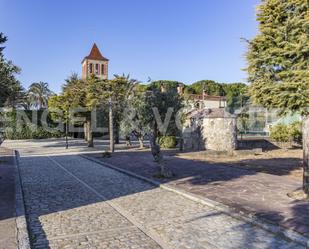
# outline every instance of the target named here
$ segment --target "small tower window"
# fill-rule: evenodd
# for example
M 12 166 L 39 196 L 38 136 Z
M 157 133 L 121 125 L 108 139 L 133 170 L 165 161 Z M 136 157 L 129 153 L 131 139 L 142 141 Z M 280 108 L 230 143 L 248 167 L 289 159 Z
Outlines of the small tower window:
M 93 64 L 91 62 L 89 65 L 89 71 L 91 75 L 93 72 Z
M 99 64 L 95 64 L 95 74 L 99 74 Z
M 102 64 L 101 67 L 101 74 L 104 75 L 104 64 Z

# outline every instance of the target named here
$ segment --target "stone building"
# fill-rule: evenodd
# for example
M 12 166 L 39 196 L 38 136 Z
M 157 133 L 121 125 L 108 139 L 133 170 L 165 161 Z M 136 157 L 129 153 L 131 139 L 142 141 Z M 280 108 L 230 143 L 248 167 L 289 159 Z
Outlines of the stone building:
M 236 117 L 227 112 L 226 112 L 224 108 L 208 108 L 206 109 L 197 109 L 190 112 L 186 115 L 187 119 L 183 133 L 183 137 L 184 147 L 185 150 L 201 150 L 224 151 L 234 151 L 237 147 L 237 138 L 236 121 Z
M 201 94 L 186 94 L 185 97 L 185 102 L 186 111 L 189 111 L 197 109 L 212 108 L 223 108 L 227 107 L 227 103 L 226 98 L 225 96 L 212 96 L 208 95 L 206 91 L 202 91 L 204 92 Z M 177 93 L 180 95 L 184 95 L 184 86 L 180 83 L 177 88 Z
M 94 75 L 100 79 L 108 79 L 108 66 L 109 60 L 103 56 L 95 43 L 94 43 L 92 48 L 88 56 L 85 57 L 82 61 L 82 78 L 84 79 L 88 77 L 93 74 Z

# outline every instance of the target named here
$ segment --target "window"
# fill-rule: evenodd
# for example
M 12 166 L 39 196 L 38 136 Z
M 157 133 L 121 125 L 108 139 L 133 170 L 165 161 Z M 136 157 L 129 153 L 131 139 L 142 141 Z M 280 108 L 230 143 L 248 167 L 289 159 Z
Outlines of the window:
M 91 75 L 93 72 L 93 64 L 91 62 L 89 65 L 89 71 Z
M 99 64 L 95 64 L 95 74 L 99 74 Z
M 102 64 L 101 67 L 101 73 L 103 76 L 105 72 L 104 71 L 104 64 Z

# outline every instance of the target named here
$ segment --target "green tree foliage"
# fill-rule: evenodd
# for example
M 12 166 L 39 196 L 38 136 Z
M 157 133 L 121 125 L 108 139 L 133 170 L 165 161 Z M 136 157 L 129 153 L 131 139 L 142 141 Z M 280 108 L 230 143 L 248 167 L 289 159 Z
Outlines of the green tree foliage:
M 5 47 L 1 46 L 0 47 L 0 90 L 1 88 L 0 95 L 0 107 L 7 106 L 15 106 L 19 104 L 19 100 L 23 97 L 23 89 L 20 83 L 16 78 L 15 76 L 20 72 L 20 69 L 11 62 L 4 57 L 3 51 Z M 2 33 L 0 33 L 0 45 L 5 43 L 7 41 L 7 37 Z
M 48 106 L 50 110 L 52 118 L 57 121 L 61 121 L 67 125 L 68 122 L 73 123 L 73 121 L 74 117 L 85 118 L 85 121 L 80 124 L 78 123 L 77 125 L 84 125 L 88 123 L 87 127 L 88 131 L 84 134 L 90 134 L 89 138 L 87 137 L 88 146 L 91 147 L 93 146 L 92 132 L 90 131 L 91 127 L 90 122 L 91 118 L 90 112 L 87 106 L 87 93 L 88 85 L 96 81 L 96 79 L 92 78 L 84 81 L 78 78 L 77 74 L 72 74 L 66 81 L 63 86 L 62 93 L 57 96 L 53 96 L 49 98 Z M 75 113 L 73 118 L 72 110 Z M 76 126 L 76 122 L 74 123 Z
M 257 19 L 259 23 L 259 33 L 253 40 L 249 41 L 249 49 L 247 54 L 249 81 L 251 84 L 250 91 L 253 101 L 268 108 L 280 108 L 282 113 L 299 112 L 304 115 L 303 131 L 304 135 L 303 141 L 304 153 L 304 174 L 303 189 L 309 195 L 309 136 L 306 131 L 309 125 L 308 111 L 309 101 L 309 38 L 308 32 L 309 28 L 309 4 L 307 0 L 263 0 L 258 8 Z
M 64 95 L 54 95 L 49 98 L 48 103 L 49 111 L 53 120 L 56 121 L 67 122 L 65 121 L 69 120 L 69 113 L 70 105 L 69 100 L 64 97 Z
M 128 99 L 132 92 L 134 88 L 138 83 L 138 81 L 130 78 L 130 75 L 122 75 L 114 75 L 114 78 L 110 80 L 104 80 L 102 81 L 98 80 L 92 83 L 88 84 L 87 95 L 87 105 L 92 108 L 96 106 L 103 106 L 106 108 L 110 101 L 112 102 L 113 114 L 113 120 L 115 131 L 115 140 L 117 144 L 119 141 L 120 123 L 123 117 L 123 113 L 124 109 L 127 105 Z
M 258 19 L 260 32 L 253 40 L 249 42 L 249 50 L 247 54 L 249 79 L 251 84 L 250 93 L 255 102 L 269 108 L 281 108 L 283 112 L 296 111 L 300 111 L 304 113 L 308 113 L 309 99 L 309 40 L 308 32 L 309 26 L 309 5 L 307 0 L 264 0 L 258 8 Z
M 151 110 L 148 105 L 146 92 L 145 88 L 141 88 L 137 84 L 127 101 L 127 107 L 124 111 L 123 116 L 121 123 L 121 130 L 123 135 L 127 137 L 131 135 L 135 136 L 139 140 L 140 148 L 144 148 L 144 139 L 146 135 L 150 133 L 151 129 L 150 125 L 151 117 Z
M 155 138 L 166 135 L 178 135 L 179 131 L 176 124 L 176 115 L 179 110 L 183 107 L 183 99 L 177 92 L 173 90 L 169 90 L 165 92 L 162 92 L 158 90 L 154 90 L 147 93 L 146 101 L 149 114 L 148 116 L 149 120 L 148 122 L 152 128 L 153 134 Z M 164 122 L 166 125 L 169 120 L 167 128 L 164 126 Z M 160 122 L 161 124 L 157 123 Z
M 248 86 L 246 84 L 242 83 L 231 83 L 229 84 L 222 84 L 224 94 L 226 97 L 227 101 L 227 105 L 232 113 L 237 109 L 245 106 L 249 104 Z
M 296 122 L 289 125 L 283 124 L 278 124 L 270 129 L 270 137 L 276 141 L 279 142 L 295 142 L 300 143 L 302 139 L 301 124 L 300 122 Z
M 187 92 L 188 90 L 194 94 L 202 94 L 204 90 L 208 95 L 215 96 L 213 95 L 219 96 L 223 96 L 224 94 L 224 92 L 222 84 L 216 82 L 211 80 L 203 80 L 196 82 L 186 88 L 188 88 Z
M 140 140 L 140 145 L 143 146 L 142 141 L 145 135 L 149 135 L 154 142 L 159 137 L 166 135 L 179 135 L 179 131 L 176 125 L 176 114 L 183 106 L 182 97 L 175 90 L 175 88 L 167 88 L 165 92 L 161 92 L 160 89 L 161 83 L 156 86 L 158 87 L 149 88 L 153 90 L 146 90 L 143 86 L 141 89 L 140 85 L 136 85 L 133 92 L 128 99 L 124 117 L 121 126 L 125 134 L 124 135 L 132 134 Z M 157 85 L 154 83 L 149 84 L 152 86 Z
M 44 82 L 39 82 L 37 83 L 33 83 L 29 86 L 27 94 L 28 99 L 31 106 L 37 109 L 43 109 L 47 108 L 48 104 L 48 98 L 54 94 L 49 88 L 49 87 L 48 83 Z
M 43 138 L 60 137 L 64 134 L 54 129 L 53 128 L 57 125 L 52 120 L 50 115 L 45 116 L 45 113 L 41 110 L 19 110 L 13 109 L 12 111 L 6 112 L 4 114 L 5 121 L 3 125 L 4 129 L 4 137 L 7 139 L 39 139 Z M 43 115 L 44 117 L 42 121 Z
M 249 103 L 248 88 L 247 84 L 241 83 L 230 83 L 228 84 L 224 83 L 220 83 L 210 80 L 203 80 L 194 83 L 191 85 L 185 87 L 185 94 L 199 94 L 199 95 L 203 94 L 203 90 L 207 94 L 211 96 L 225 96 L 227 100 L 227 105 L 231 112 L 233 112 L 238 108 L 245 106 Z

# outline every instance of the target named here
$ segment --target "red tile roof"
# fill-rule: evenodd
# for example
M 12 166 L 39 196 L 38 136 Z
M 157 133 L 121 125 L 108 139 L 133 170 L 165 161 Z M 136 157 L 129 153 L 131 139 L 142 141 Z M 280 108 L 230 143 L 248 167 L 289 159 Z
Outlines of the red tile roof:
M 108 59 L 103 56 L 95 43 L 94 43 L 89 55 L 84 58 L 84 60 L 87 59 L 95 60 L 108 61 Z
M 202 96 L 204 95 L 193 94 L 189 94 L 188 96 L 190 99 L 197 100 L 209 100 L 218 101 L 220 100 L 225 101 L 226 99 L 226 97 L 224 96 L 218 96 L 206 95 Z

